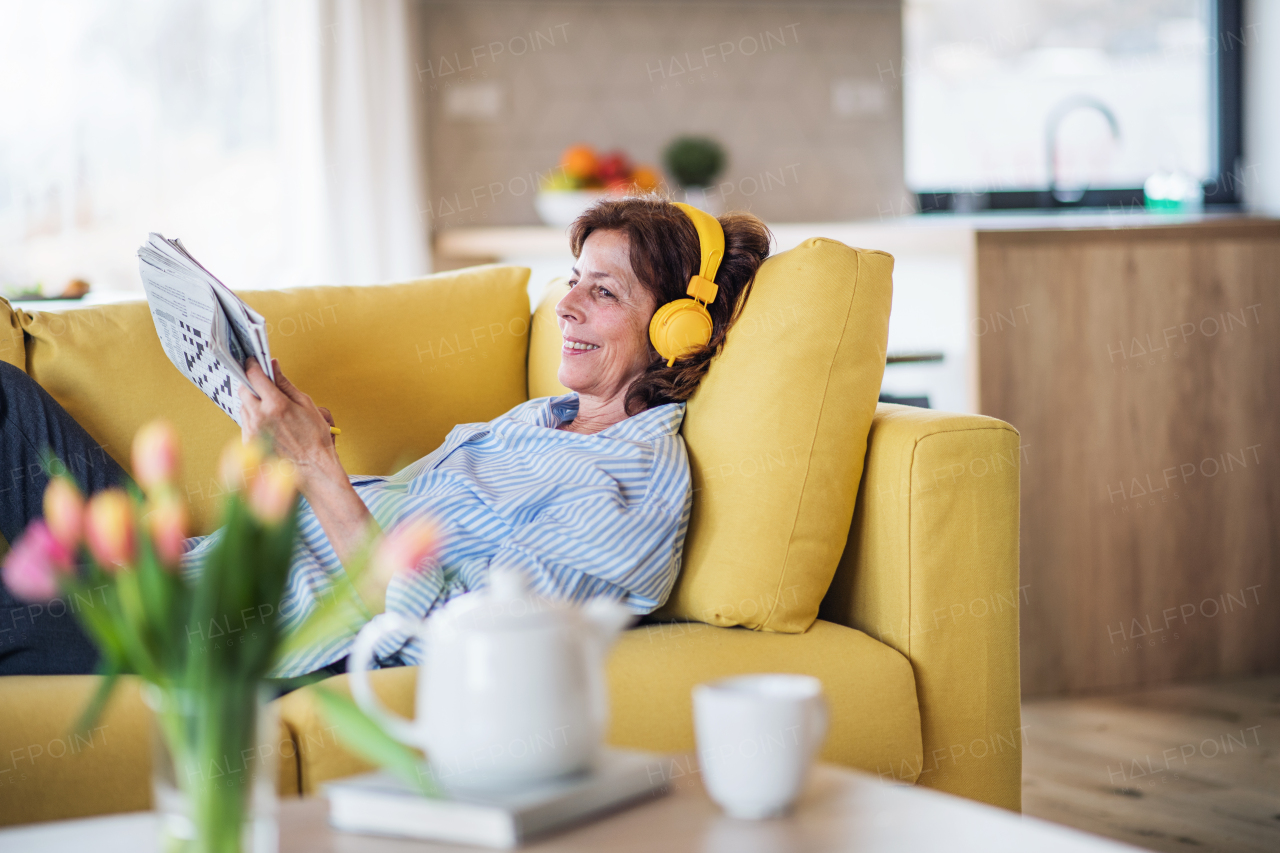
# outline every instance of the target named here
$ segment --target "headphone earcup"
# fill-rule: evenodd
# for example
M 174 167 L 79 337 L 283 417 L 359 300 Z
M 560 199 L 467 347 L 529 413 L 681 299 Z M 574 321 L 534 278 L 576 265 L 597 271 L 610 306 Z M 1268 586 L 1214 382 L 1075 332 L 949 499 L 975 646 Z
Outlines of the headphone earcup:
M 705 306 L 693 299 L 682 298 L 660 306 L 651 319 L 649 331 L 651 343 L 662 358 L 670 363 L 679 357 L 710 342 L 713 329 L 713 321 Z

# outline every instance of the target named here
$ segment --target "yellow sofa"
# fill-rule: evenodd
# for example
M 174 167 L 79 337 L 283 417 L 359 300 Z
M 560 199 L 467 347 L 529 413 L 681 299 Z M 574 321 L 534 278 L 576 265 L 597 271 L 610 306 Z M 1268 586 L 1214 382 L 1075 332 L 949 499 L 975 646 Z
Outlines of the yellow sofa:
M 1020 809 L 1021 759 L 1018 659 L 1018 512 L 1020 453 L 1017 431 L 994 419 L 881 404 L 871 422 L 851 519 L 826 534 L 839 565 L 818 568 L 820 617 L 799 634 L 714 626 L 700 622 L 650 622 L 627 632 L 611 657 L 612 743 L 674 753 L 693 750 L 690 691 L 695 683 L 734 673 L 789 670 L 821 678 L 833 712 L 823 759 L 906 783 L 920 784 L 1012 809 Z M 453 423 L 488 420 L 536 392 L 553 392 L 555 335 L 528 308 L 525 269 L 484 266 L 391 286 L 306 288 L 241 294 L 269 320 L 270 346 L 294 382 L 331 409 L 344 431 L 338 447 L 348 472 L 387 473 L 435 448 Z M 139 425 L 161 414 L 178 423 L 187 459 L 184 483 L 198 530 L 214 527 L 218 488 L 212 476 L 216 450 L 239 430 L 173 369 L 158 345 L 145 304 L 131 303 L 55 312 L 16 312 L 0 300 L 0 359 L 20 366 L 44 386 L 126 467 L 128 442 Z M 149 803 L 148 718 L 132 683 L 117 693 L 91 738 L 73 739 L 68 728 L 97 683 L 93 675 L 0 678 L 0 825 L 146 808 Z M 282 794 L 311 794 L 320 783 L 367 767 L 345 750 L 306 689 L 279 699 Z M 391 707 L 411 713 L 415 667 L 375 672 L 374 684 Z M 887 313 L 889 266 L 864 263 L 861 287 L 882 288 Z M 849 436 L 849 454 L 862 454 L 863 436 Z M 346 691 L 345 675 L 326 682 Z

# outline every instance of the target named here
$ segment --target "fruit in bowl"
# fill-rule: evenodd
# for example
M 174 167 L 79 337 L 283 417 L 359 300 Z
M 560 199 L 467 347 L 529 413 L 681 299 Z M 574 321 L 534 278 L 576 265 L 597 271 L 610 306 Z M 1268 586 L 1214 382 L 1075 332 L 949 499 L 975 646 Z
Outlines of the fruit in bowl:
M 558 168 L 541 180 L 535 204 L 540 217 L 548 225 L 567 226 L 592 204 L 604 197 L 656 191 L 663 184 L 660 174 L 654 167 L 634 165 L 623 151 L 619 150 L 598 154 L 591 146 L 576 144 L 564 150 Z

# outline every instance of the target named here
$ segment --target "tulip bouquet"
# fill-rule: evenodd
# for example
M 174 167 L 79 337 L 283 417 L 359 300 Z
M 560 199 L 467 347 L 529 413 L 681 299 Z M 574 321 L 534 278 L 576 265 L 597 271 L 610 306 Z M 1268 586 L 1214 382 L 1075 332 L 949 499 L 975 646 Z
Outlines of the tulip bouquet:
M 89 602 L 73 611 L 100 652 L 104 680 L 80 725 L 92 725 L 121 674 L 134 674 L 144 681 L 144 696 L 155 712 L 157 735 L 154 781 L 157 805 L 165 815 L 166 849 L 234 853 L 273 836 L 274 775 L 268 771 L 276 730 L 266 705 L 276 691 L 266 686 L 272 666 L 290 649 L 324 632 L 353 631 L 369 618 L 367 579 L 360 576 L 366 564 L 374 577 L 417 565 L 431 550 L 435 539 L 425 523 L 403 525 L 386 538 L 370 538 L 320 607 L 296 631 L 286 632 L 280 612 L 296 534 L 299 501 L 292 463 L 274 456 L 266 442 L 231 442 L 221 458 L 220 475 L 229 490 L 222 506 L 222 533 L 197 573 L 179 571 L 189 513 L 174 483 L 179 457 L 175 428 L 163 421 L 145 425 L 135 436 L 131 455 L 137 487 L 103 489 L 86 500 L 67 476 L 53 476 L 44 494 L 44 518 L 32 522 L 10 551 L 2 568 L 3 580 L 15 595 L 29 601 L 49 600 L 60 593 L 69 601 Z M 406 761 L 364 727 L 363 736 L 385 760 Z
M 166 821 L 168 848 L 234 853 L 240 850 L 252 791 L 275 782 L 263 769 L 270 754 L 258 746 L 275 731 L 264 732 L 262 686 L 282 641 L 279 605 L 289 568 L 296 526 L 297 496 L 291 464 L 271 456 L 265 443 L 231 443 L 221 459 L 221 473 L 231 492 L 222 506 L 224 533 L 198 575 L 187 578 L 178 570 L 188 523 L 187 507 L 173 484 L 178 465 L 178 439 L 172 425 L 155 421 L 137 432 L 131 453 L 137 486 L 101 490 L 85 502 L 74 482 L 65 476 L 53 476 L 44 494 L 44 518 L 31 523 L 4 563 L 3 579 L 15 595 L 29 600 L 48 599 L 61 592 L 69 600 L 89 603 L 74 610 L 83 628 L 99 649 L 105 678 L 82 724 L 96 717 L 120 675 L 132 672 L 144 681 L 144 696 L 154 710 L 158 734 L 155 791 L 158 804 L 178 819 Z M 209 625 L 238 631 L 237 642 L 211 642 Z

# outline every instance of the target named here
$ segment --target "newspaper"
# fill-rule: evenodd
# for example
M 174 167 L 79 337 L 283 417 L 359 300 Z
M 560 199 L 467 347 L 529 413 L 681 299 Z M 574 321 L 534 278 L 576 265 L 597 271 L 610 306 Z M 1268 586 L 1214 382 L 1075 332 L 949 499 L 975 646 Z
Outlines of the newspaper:
M 264 318 L 203 267 L 178 240 L 168 240 L 158 233 L 150 233 L 148 242 L 138 249 L 140 273 L 153 320 L 164 351 L 178 370 L 237 423 L 242 426 L 241 403 L 238 392 L 241 385 L 249 385 L 244 366 L 249 357 L 255 357 L 266 374 L 274 380 Z

